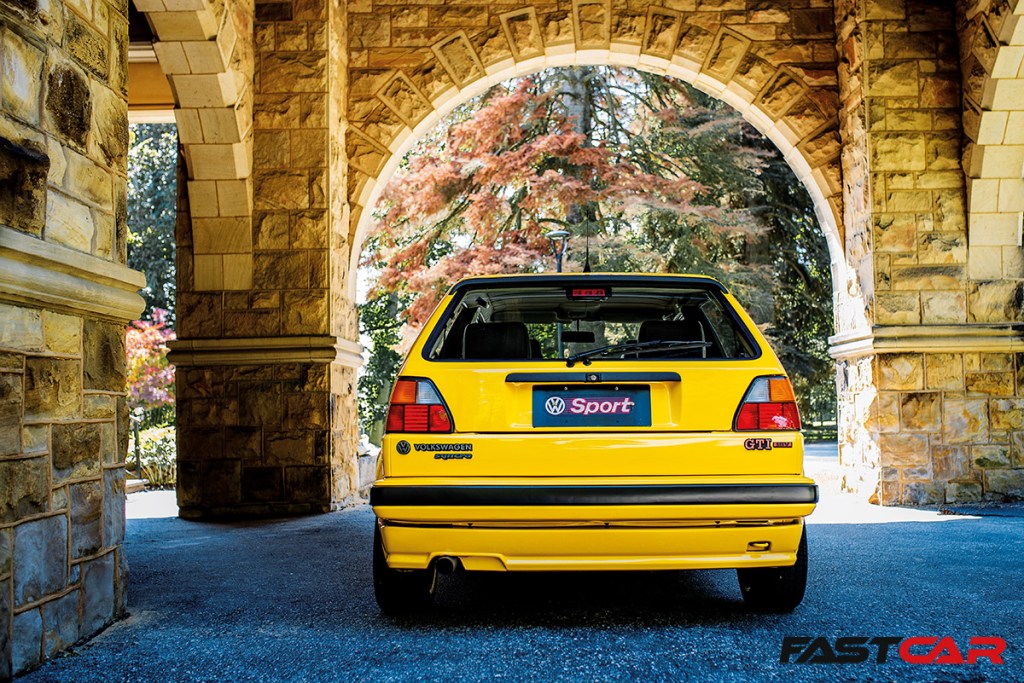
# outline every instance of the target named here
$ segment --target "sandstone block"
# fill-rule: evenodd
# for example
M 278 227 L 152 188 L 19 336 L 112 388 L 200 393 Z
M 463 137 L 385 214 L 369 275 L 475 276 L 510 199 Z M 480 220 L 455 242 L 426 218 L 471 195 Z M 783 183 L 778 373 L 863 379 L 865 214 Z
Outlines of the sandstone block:
M 1024 429 L 1024 399 L 1007 399 L 991 400 L 990 409 L 991 429 L 996 430 L 1017 430 Z
M 924 357 L 919 354 L 886 354 L 878 356 L 879 380 L 879 390 L 912 390 L 924 388 Z
M 21 374 L 5 374 L 0 374 L 0 455 L 9 455 L 19 453 L 21 449 L 21 418 L 23 402 L 23 379 Z
M 50 162 L 48 157 L 37 143 L 24 140 L 17 142 L 10 135 L 6 138 L 0 135 L 0 182 L 9 187 L 18 188 L 18 191 L 0 193 L 0 223 L 29 234 L 38 236 L 42 233 L 45 221 L 46 185 Z
M 84 417 L 99 419 L 115 417 L 116 403 L 115 398 L 109 395 L 93 394 L 84 396 Z
M 922 312 L 922 324 L 952 324 L 965 323 L 967 316 L 967 306 L 965 293 L 960 292 L 922 292 L 921 296 Z
M 910 325 L 919 324 L 921 320 L 920 303 L 920 295 L 916 293 L 896 293 L 878 292 L 875 297 L 876 309 L 876 320 L 877 324 Z
M 940 481 L 962 478 L 968 475 L 970 467 L 970 461 L 968 457 L 967 448 L 963 446 L 944 446 L 934 445 L 932 449 L 932 471 L 935 480 Z
M 40 350 L 43 346 L 42 316 L 40 311 L 22 307 L 9 305 L 0 303 L 0 344 L 6 347 L 29 351 Z M 21 367 L 19 361 L 17 368 Z
M 40 88 L 45 57 L 42 51 L 23 40 L 14 31 L 6 31 L 3 40 L 3 58 L 0 64 L 0 92 L 4 110 L 15 114 L 32 124 L 38 124 L 39 114 Z
M 882 434 L 879 438 L 879 445 L 881 452 L 881 461 L 884 466 L 895 467 L 920 467 L 927 466 L 930 462 L 928 437 L 923 435 L 901 434 Z
M 946 501 L 949 503 L 968 503 L 981 501 L 982 496 L 982 487 L 980 483 L 973 481 L 951 481 L 946 486 Z
M 28 516 L 46 512 L 49 500 L 49 491 L 48 474 L 49 464 L 46 457 L 0 462 L 0 522 L 11 523 Z
M 1000 444 L 993 445 L 977 445 L 972 447 L 972 458 L 975 469 L 1000 468 L 1010 467 L 1010 454 L 1008 445 Z
M 46 109 L 53 122 L 54 128 L 66 139 L 82 149 L 85 145 L 92 115 L 92 101 L 86 76 L 78 69 L 68 64 L 55 64 L 51 68 L 47 77 L 47 86 Z
M 75 590 L 64 596 L 43 605 L 42 610 L 45 627 L 44 637 L 45 657 L 51 657 L 68 648 L 79 639 L 79 591 Z
M 968 322 L 998 322 L 1015 321 L 1020 317 L 1020 303 L 1022 299 L 1022 292 L 1020 283 L 995 281 L 993 282 L 973 282 L 969 284 L 968 299 Z
M 241 468 L 239 460 L 208 460 L 202 464 L 202 505 L 211 507 L 224 506 L 237 506 L 241 500 Z M 179 472 L 179 480 L 183 480 L 185 475 Z
M 999 494 L 1015 499 L 1024 498 L 1024 469 L 1003 469 L 1001 470 L 986 470 L 985 474 L 986 488 L 987 492 Z
M 901 502 L 907 505 L 932 505 L 944 502 L 945 491 L 945 487 L 942 483 L 936 482 L 912 482 L 904 485 L 902 489 Z
M 50 189 L 47 193 L 47 225 L 45 231 L 45 238 L 49 241 L 55 242 L 83 252 L 91 252 L 95 227 L 92 214 L 88 206 L 77 200 Z
M 42 620 L 41 611 L 37 608 L 14 616 L 11 642 L 12 672 L 20 672 L 40 662 L 42 647 Z
M 83 353 L 85 389 L 90 389 L 119 392 L 125 390 L 126 372 L 124 326 L 91 319 L 85 319 L 83 331 Z
M 943 441 L 948 444 L 973 443 L 987 443 L 989 430 L 988 417 L 988 402 L 985 398 L 974 399 L 950 398 L 946 397 L 943 402 Z
M 80 371 L 81 365 L 80 361 L 38 357 L 26 358 L 25 388 L 25 419 L 77 417 L 80 413 L 82 404 Z
M 963 390 L 964 382 L 963 364 L 960 356 L 956 354 L 925 354 L 926 379 L 925 388 L 930 389 L 941 389 L 957 391 Z
M 91 635 L 112 621 L 115 615 L 115 554 L 111 552 L 93 560 L 82 563 L 82 579 L 81 632 L 83 636 Z
M 317 467 L 285 467 L 285 495 L 287 500 L 296 502 L 327 505 L 330 501 L 329 469 L 326 465 Z
M 1014 375 L 1009 372 L 982 372 L 978 373 L 967 373 L 965 380 L 965 386 L 968 394 L 995 396 L 1012 396 L 1014 392 Z
M 110 547 L 119 545 L 123 542 L 125 529 L 125 469 L 118 468 L 104 471 L 103 488 L 103 546 Z
M 325 52 L 310 51 L 297 53 L 272 53 L 263 59 L 261 92 L 268 93 L 318 92 L 325 90 L 327 61 Z
M 77 355 L 81 352 L 81 319 L 75 316 L 63 315 L 50 311 L 46 311 L 43 320 L 43 325 L 46 349 L 54 353 Z
M 69 498 L 71 522 L 71 555 L 73 560 L 93 554 L 103 546 L 102 529 L 102 515 L 103 495 L 102 484 L 99 480 L 74 484 L 69 487 Z
M 927 169 L 926 154 L 926 139 L 924 135 L 912 133 L 879 133 L 872 136 L 872 168 L 876 171 L 923 171 Z M 916 94 L 916 79 L 913 85 Z
M 101 450 L 101 436 L 99 425 L 92 423 L 82 424 L 53 424 L 52 429 L 53 454 L 52 456 L 54 481 L 61 481 L 86 477 L 98 477 L 100 472 Z
M 941 431 L 941 398 L 939 392 L 912 392 L 903 394 L 901 409 L 904 429 L 908 431 Z
M 66 586 L 68 556 L 67 551 L 68 533 L 66 516 L 60 515 L 22 523 L 14 528 L 14 555 L 13 560 L 14 599 L 16 607 L 36 601 L 50 594 L 60 591 Z
M 896 392 L 879 392 L 873 411 L 872 420 L 868 428 L 880 432 L 900 432 L 900 394 Z
M 284 210 L 306 209 L 310 207 L 310 178 L 308 173 L 300 171 L 282 171 L 260 171 L 255 174 L 254 183 L 254 203 L 257 210 Z
M 274 502 L 283 500 L 283 470 L 279 467 L 247 467 L 242 470 L 242 480 L 241 485 L 243 501 L 248 502 Z
M 65 13 L 65 29 L 64 46 L 70 55 L 84 67 L 91 71 L 101 79 L 105 80 L 108 73 L 108 45 L 106 39 L 73 13 Z

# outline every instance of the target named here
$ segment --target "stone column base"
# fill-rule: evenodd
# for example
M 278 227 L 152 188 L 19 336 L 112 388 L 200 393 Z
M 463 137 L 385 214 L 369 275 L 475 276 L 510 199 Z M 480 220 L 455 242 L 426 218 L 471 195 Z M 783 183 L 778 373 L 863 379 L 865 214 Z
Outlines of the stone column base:
M 977 325 L 952 328 L 920 326 L 875 328 L 872 334 L 854 339 L 834 337 L 833 356 L 837 358 L 840 429 L 840 459 L 843 470 L 843 488 L 882 505 L 928 505 L 1024 499 L 1024 345 L 1016 325 Z
M 349 503 L 357 498 L 358 478 L 355 403 L 355 369 L 360 360 L 358 345 L 326 337 L 212 340 L 183 340 L 174 343 L 171 358 L 178 367 L 176 384 L 178 401 L 178 513 L 185 518 L 267 517 L 324 513 Z

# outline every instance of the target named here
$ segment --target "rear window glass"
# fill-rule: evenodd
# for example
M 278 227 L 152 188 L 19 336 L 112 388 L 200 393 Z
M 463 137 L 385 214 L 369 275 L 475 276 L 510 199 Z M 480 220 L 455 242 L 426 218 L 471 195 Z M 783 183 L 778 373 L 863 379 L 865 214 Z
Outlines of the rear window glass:
M 530 284 L 496 282 L 470 286 L 458 292 L 428 339 L 423 355 L 429 360 L 560 360 L 583 354 L 588 360 L 716 360 L 753 358 L 758 355 L 757 346 L 730 305 L 717 288 L 690 283 L 652 285 L 617 282 L 609 285 L 561 283 Z

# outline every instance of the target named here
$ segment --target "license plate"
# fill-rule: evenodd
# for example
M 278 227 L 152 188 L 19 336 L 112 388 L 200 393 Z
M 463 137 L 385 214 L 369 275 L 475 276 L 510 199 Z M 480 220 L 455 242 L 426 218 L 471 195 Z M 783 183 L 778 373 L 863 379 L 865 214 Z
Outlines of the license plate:
M 533 427 L 638 427 L 651 425 L 650 387 L 571 387 L 537 387 L 533 388 Z

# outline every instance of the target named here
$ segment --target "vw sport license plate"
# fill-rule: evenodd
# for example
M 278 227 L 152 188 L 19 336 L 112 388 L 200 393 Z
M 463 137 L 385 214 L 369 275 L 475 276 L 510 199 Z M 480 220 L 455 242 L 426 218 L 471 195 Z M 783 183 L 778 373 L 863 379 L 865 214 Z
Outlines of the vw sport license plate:
M 533 388 L 533 427 L 636 427 L 651 426 L 650 387 L 571 387 L 537 387 Z

